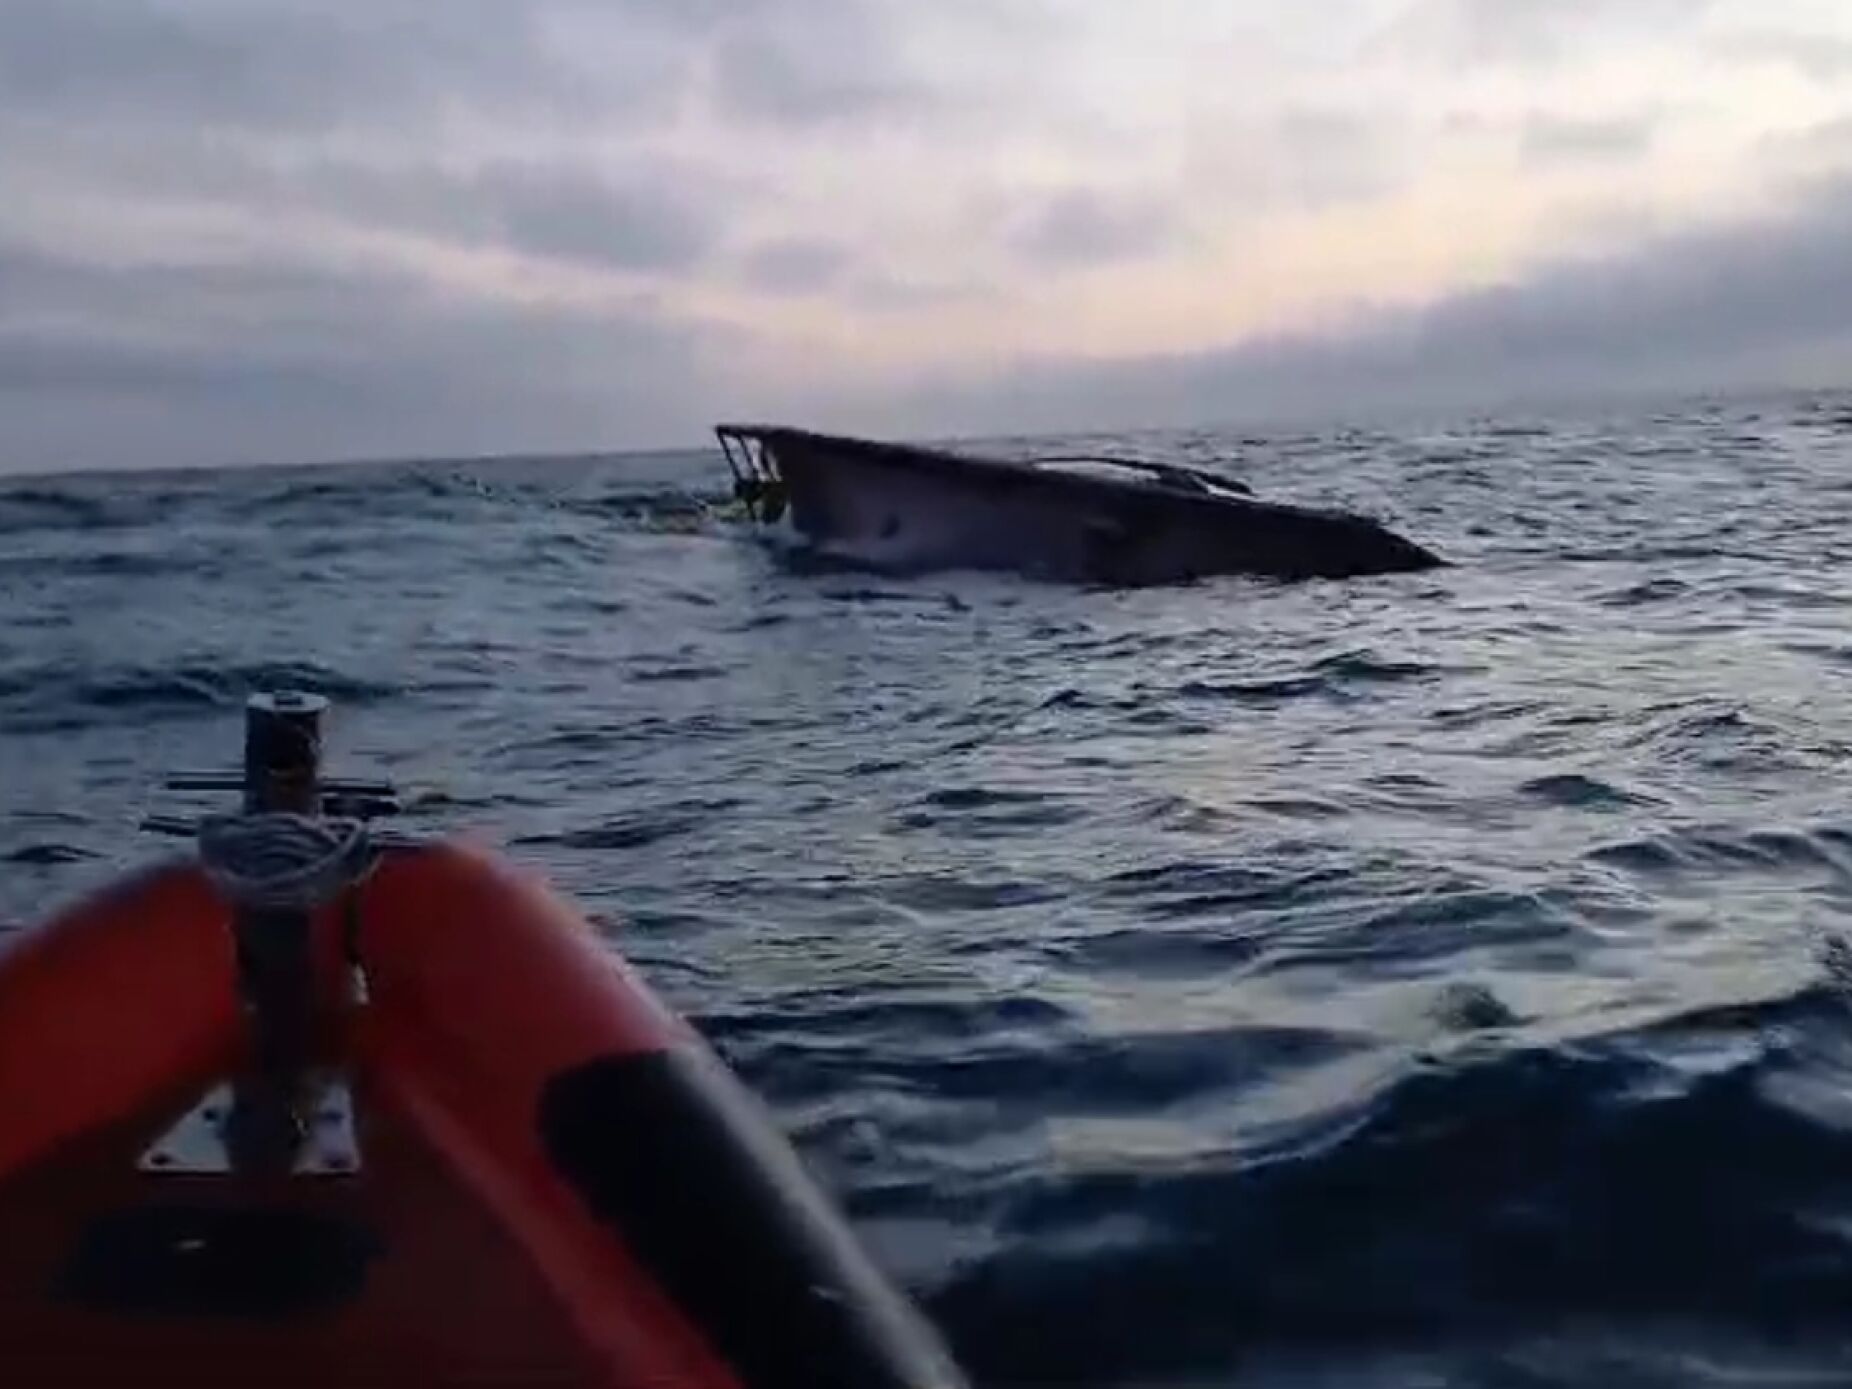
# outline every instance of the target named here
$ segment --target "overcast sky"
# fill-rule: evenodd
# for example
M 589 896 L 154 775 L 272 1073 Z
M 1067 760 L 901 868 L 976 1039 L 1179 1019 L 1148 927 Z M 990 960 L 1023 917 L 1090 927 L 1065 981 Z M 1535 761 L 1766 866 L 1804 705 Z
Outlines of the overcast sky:
M 5 0 L 0 5 L 0 469 L 604 448 L 697 442 L 716 418 L 759 417 L 911 435 L 1243 419 L 1403 401 L 1473 404 L 1592 389 L 1852 380 L 1852 6 L 1841 0 L 300 0 Z

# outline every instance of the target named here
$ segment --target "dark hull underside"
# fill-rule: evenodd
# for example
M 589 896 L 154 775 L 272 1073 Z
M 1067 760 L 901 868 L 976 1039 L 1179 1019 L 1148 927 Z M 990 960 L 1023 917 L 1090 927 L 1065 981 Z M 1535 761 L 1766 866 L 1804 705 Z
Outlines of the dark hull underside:
M 722 427 L 722 443 L 743 450 L 757 468 L 748 472 L 748 487 L 765 487 L 778 501 L 765 520 L 785 515 L 801 537 L 835 556 L 880 568 L 914 570 L 956 567 L 1017 571 L 1053 579 L 1130 585 L 1172 582 L 1219 574 L 1246 574 L 1287 579 L 1337 578 L 1417 571 L 1440 566 L 1440 557 L 1365 517 L 1256 500 L 1172 482 L 1122 481 L 1013 462 L 773 427 Z

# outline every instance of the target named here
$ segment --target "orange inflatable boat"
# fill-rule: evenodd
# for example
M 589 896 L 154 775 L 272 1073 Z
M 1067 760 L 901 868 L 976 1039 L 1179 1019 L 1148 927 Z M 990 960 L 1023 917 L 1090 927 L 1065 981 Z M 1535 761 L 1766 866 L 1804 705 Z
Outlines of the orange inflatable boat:
M 357 814 L 354 787 L 319 780 L 319 700 L 282 695 L 252 701 L 241 814 L 204 823 L 199 857 L 119 883 L 11 940 L 0 953 L 0 1383 L 11 1385 L 315 1386 L 537 1385 L 651 1389 L 945 1389 L 962 1381 L 930 1329 L 875 1269 L 754 1100 L 563 900 L 493 856 L 450 844 L 382 846 Z

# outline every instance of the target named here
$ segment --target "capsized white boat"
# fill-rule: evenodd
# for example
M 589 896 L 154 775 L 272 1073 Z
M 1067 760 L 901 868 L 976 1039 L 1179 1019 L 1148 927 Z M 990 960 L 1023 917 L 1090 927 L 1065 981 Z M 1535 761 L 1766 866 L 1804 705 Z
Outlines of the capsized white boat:
M 715 431 L 734 477 L 736 494 L 757 522 L 789 525 L 806 540 L 836 555 L 881 568 L 908 570 L 959 567 L 1020 571 L 1047 578 L 1131 585 L 1180 581 L 1215 574 L 1248 574 L 1288 579 L 1352 577 L 1424 570 L 1445 564 L 1434 552 L 1361 515 L 1256 499 L 1244 485 L 1195 469 L 1163 462 L 1071 457 L 1015 460 L 825 434 L 783 426 L 722 424 Z

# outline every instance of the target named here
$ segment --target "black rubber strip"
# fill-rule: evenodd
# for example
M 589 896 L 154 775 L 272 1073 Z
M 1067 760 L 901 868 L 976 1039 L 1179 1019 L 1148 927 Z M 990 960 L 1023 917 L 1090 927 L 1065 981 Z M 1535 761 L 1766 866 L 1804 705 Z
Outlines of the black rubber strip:
M 750 1389 L 955 1389 L 964 1382 L 934 1333 L 875 1269 L 758 1103 L 704 1047 L 685 1047 L 666 1052 L 600 1060 L 557 1076 L 545 1087 L 538 1122 L 549 1157 L 601 1222 L 611 1227 Z

